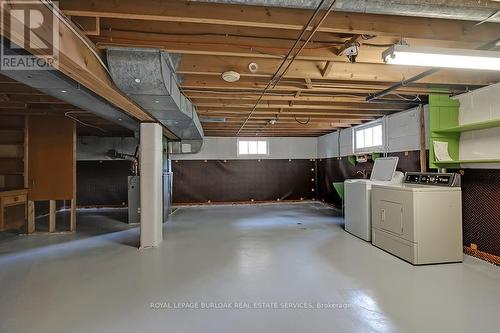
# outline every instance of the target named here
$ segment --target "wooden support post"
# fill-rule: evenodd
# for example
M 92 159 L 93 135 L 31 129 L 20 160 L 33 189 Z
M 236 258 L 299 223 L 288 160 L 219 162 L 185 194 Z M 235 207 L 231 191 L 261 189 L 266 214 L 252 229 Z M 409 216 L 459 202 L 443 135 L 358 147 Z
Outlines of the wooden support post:
M 4 214 L 4 210 L 3 199 L 1 203 L 0 201 L 0 231 L 4 231 L 5 227 Z
M 35 206 L 34 201 L 29 200 L 27 203 L 27 233 L 30 234 L 34 232 L 35 232 L 36 228 L 35 223 Z
M 75 232 L 76 230 L 76 199 L 72 199 L 71 201 L 71 205 L 70 224 L 70 230 L 71 232 Z
M 426 144 L 426 140 L 425 119 L 425 114 L 423 105 L 420 105 L 419 111 L 420 125 L 420 166 L 421 172 L 426 172 L 427 170 L 427 165 Z
M 77 184 L 76 177 L 76 164 L 77 144 L 77 140 L 76 125 L 74 122 L 73 133 L 73 172 L 73 190 L 71 202 L 70 225 L 70 232 L 75 232 L 76 230 L 76 218 L 77 220 L 76 211 L 76 195 L 77 191 L 76 188 Z
M 49 231 L 50 233 L 55 232 L 56 228 L 56 201 L 54 200 L 50 200 L 49 203 Z

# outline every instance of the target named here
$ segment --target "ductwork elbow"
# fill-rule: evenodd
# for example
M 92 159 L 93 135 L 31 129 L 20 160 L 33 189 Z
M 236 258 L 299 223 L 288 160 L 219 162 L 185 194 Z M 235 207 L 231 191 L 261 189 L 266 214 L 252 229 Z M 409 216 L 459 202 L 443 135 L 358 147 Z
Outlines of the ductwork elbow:
M 169 150 L 176 153 L 198 153 L 203 143 L 203 130 L 197 114 L 196 107 L 180 91 L 172 61 L 168 53 L 157 49 L 123 48 L 112 47 L 106 50 L 108 66 L 112 78 L 115 84 L 126 94 L 140 106 L 149 113 L 181 139 L 181 142 L 171 142 Z

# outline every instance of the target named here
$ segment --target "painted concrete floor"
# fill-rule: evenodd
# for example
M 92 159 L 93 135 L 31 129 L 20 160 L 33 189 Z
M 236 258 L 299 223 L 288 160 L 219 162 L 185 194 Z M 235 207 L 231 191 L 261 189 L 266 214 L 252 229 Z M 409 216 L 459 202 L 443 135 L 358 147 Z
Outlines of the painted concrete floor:
M 0 332 L 318 332 L 498 332 L 498 310 L 500 306 L 500 268 L 469 257 L 461 264 L 415 267 L 394 257 L 343 231 L 342 221 L 332 209 L 317 203 L 298 204 L 204 207 L 180 208 L 165 226 L 165 240 L 159 249 L 139 250 L 132 246 L 138 242 L 138 229 L 117 224 L 116 217 L 108 212 L 97 218 L 95 213 L 81 212 L 79 220 L 80 228 L 84 230 L 97 222 L 111 226 L 106 233 L 82 233 L 75 235 L 38 235 L 5 240 L 16 251 L 9 251 L 4 243 L 0 241 Z

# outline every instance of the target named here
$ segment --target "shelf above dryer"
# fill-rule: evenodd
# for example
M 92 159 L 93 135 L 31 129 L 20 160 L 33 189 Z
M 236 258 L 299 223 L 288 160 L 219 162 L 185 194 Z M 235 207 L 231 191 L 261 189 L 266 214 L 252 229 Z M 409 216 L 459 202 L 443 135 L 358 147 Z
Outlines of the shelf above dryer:
M 500 119 L 494 119 L 496 120 L 491 120 L 487 121 L 472 123 L 462 125 L 446 128 L 436 130 L 433 132 L 440 133 L 458 133 L 476 130 L 488 129 L 493 128 L 500 127 Z

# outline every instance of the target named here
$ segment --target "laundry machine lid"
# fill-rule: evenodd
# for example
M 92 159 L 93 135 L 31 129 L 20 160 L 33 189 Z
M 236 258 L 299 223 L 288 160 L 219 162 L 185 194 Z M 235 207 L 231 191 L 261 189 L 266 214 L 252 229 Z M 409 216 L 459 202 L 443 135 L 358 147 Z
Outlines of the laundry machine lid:
M 375 161 L 370 178 L 370 180 L 385 181 L 390 181 L 393 179 L 397 166 L 399 158 L 397 157 L 385 157 L 383 158 L 377 158 Z

